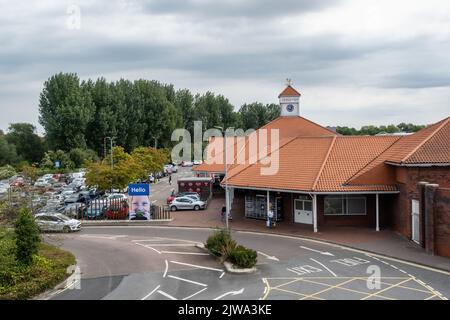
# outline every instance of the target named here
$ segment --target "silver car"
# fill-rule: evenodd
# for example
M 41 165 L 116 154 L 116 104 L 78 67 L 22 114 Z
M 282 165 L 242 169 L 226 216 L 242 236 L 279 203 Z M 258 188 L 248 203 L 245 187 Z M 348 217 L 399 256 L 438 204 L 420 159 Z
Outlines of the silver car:
M 68 233 L 68 232 L 81 230 L 81 222 L 78 220 L 69 218 L 62 214 L 47 214 L 38 214 L 34 217 L 40 231 L 60 231 Z
M 171 211 L 184 210 L 193 210 L 197 211 L 205 208 L 205 202 L 194 199 L 191 198 L 186 196 L 187 197 L 178 197 L 173 200 L 170 205 L 170 209 Z

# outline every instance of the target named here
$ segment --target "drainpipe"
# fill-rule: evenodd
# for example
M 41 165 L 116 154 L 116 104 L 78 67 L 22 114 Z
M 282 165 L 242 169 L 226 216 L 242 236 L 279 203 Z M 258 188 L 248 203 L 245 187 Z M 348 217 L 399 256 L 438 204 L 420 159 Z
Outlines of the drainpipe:
M 376 231 L 378 232 L 380 231 L 379 224 L 379 195 L 377 192 L 376 197 Z

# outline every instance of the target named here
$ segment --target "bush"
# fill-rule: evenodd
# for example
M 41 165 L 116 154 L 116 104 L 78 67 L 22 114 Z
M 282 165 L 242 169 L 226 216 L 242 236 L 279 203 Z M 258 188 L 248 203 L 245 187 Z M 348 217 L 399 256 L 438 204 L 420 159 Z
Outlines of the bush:
M 25 265 L 30 265 L 33 261 L 33 255 L 37 254 L 40 242 L 40 236 L 38 228 L 32 215 L 29 210 L 23 208 L 17 219 L 15 224 L 16 246 L 16 256 L 17 260 Z
M 232 241 L 230 232 L 228 230 L 224 229 L 219 229 L 221 230 L 217 230 L 210 236 L 209 236 L 205 244 L 205 247 L 214 255 L 219 257 L 223 257 L 222 256 L 224 250 L 223 248 L 230 245 L 230 241 Z
M 15 169 L 11 166 L 9 165 L 5 165 L 7 166 L 0 167 L 0 180 L 8 179 L 16 174 L 16 173 Z
M 257 252 L 251 249 L 246 248 L 240 245 L 239 245 L 232 249 L 229 253 L 228 260 L 235 265 L 242 268 L 251 268 L 255 266 L 257 262 Z

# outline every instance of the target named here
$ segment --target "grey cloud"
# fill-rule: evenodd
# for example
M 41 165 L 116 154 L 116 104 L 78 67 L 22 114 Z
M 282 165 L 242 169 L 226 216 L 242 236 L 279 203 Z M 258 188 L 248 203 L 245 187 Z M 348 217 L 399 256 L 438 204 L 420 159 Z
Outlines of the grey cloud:
M 283 1 L 271 0 L 258 0 L 232 1 L 228 0 L 207 2 L 203 1 L 187 0 L 149 0 L 143 6 L 144 9 L 153 14 L 186 14 L 191 16 L 208 18 L 209 17 L 246 17 L 250 18 L 279 16 L 297 14 L 320 10 L 324 8 L 338 4 L 341 0 L 287 0 Z

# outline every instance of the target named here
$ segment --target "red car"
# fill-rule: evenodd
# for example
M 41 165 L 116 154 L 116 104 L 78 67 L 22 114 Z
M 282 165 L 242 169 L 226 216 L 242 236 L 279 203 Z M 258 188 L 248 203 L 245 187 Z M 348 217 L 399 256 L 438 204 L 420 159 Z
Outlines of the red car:
M 11 183 L 12 188 L 13 187 L 23 187 L 25 184 L 25 180 L 23 178 L 20 177 L 16 179 Z
M 127 218 L 129 213 L 128 206 L 127 202 L 125 201 L 120 202 L 122 203 L 110 205 L 106 210 L 104 215 L 107 219 L 118 220 L 126 219 Z

